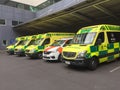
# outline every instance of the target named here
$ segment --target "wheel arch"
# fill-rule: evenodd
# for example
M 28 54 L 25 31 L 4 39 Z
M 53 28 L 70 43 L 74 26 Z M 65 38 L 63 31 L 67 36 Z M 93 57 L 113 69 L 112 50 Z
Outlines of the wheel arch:
M 93 59 L 94 57 L 95 61 L 96 59 L 99 65 L 99 60 L 98 56 L 95 55 L 91 57 Z

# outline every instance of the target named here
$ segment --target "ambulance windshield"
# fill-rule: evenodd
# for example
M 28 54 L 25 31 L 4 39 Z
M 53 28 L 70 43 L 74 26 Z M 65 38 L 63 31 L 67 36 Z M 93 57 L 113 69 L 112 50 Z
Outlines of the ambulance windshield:
M 43 39 L 44 38 L 40 38 L 40 39 L 35 40 L 32 45 L 39 45 L 40 43 Z
M 12 44 L 16 46 L 20 43 L 20 40 L 16 40 L 15 43 Z
M 29 46 L 30 45 L 34 45 L 35 41 L 36 40 L 31 40 L 28 45 Z
M 21 40 L 20 43 L 19 41 L 17 45 L 21 45 L 24 41 L 25 40 Z
M 84 33 L 75 35 L 72 41 L 73 44 L 79 44 L 83 45 L 92 44 L 93 41 L 96 34 L 95 32 L 90 32 L 92 33 Z
M 24 40 L 20 41 L 18 45 L 26 45 L 28 41 L 27 40 Z
M 66 41 L 64 40 L 58 40 L 54 42 L 51 46 L 60 46 Z

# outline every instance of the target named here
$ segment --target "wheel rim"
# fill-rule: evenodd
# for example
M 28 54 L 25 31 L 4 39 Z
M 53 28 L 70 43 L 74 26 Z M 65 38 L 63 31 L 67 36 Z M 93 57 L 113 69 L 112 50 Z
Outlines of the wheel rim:
M 42 53 L 38 54 L 38 56 L 41 60 L 42 58 L 42 54 L 40 54 Z
M 98 64 L 96 59 L 92 58 L 94 59 L 90 60 L 89 64 L 88 68 L 89 66 L 89 69 L 94 70 L 96 69 Z
M 95 60 L 94 59 L 91 63 L 92 68 L 95 69 L 97 66 L 97 64 Z
M 92 64 L 94 67 L 95 65 L 95 61 L 93 59 Z

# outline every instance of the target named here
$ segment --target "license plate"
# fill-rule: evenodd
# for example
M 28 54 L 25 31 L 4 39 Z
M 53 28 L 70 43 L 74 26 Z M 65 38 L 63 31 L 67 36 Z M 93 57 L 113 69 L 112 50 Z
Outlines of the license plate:
M 65 61 L 66 64 L 70 64 L 70 62 L 69 61 Z

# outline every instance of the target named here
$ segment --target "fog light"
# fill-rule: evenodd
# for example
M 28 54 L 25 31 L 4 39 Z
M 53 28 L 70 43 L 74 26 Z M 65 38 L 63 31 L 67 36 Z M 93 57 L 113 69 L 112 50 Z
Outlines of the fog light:
M 50 57 L 54 59 L 55 57 L 56 56 L 52 56 Z

